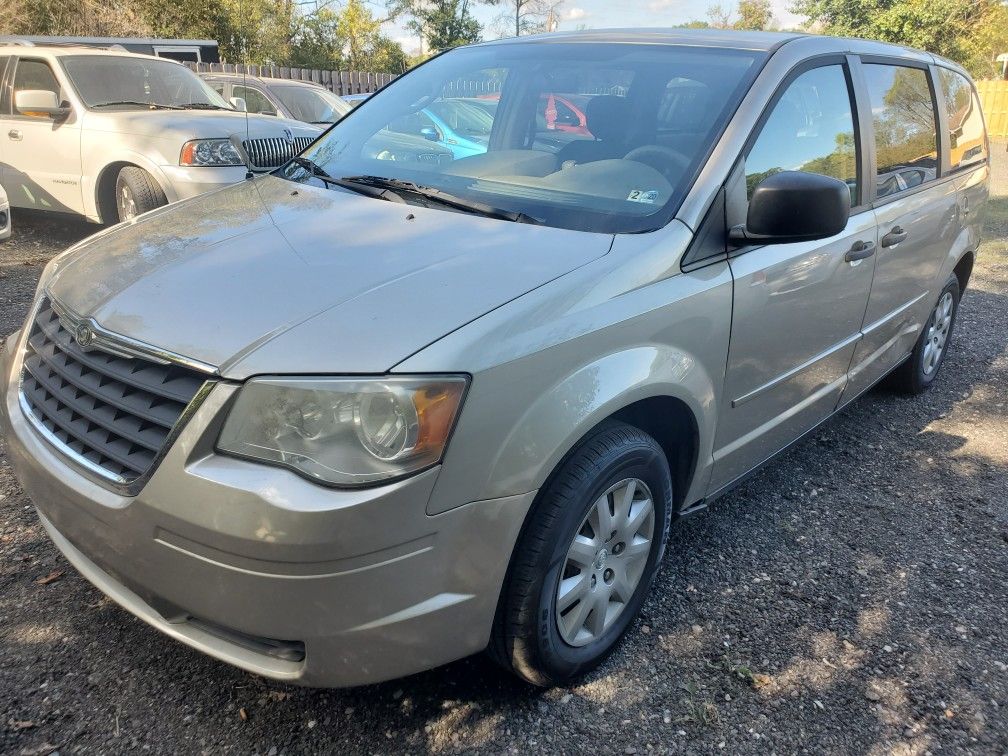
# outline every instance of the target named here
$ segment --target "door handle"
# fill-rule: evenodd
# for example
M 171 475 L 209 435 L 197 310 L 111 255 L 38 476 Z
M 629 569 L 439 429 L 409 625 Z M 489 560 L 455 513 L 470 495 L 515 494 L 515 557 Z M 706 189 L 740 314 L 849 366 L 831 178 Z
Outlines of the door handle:
M 872 241 L 857 241 L 845 255 L 844 260 L 849 263 L 856 262 L 871 257 L 875 252 L 875 243 Z
M 17 141 L 21 141 L 23 136 L 22 132 L 18 129 L 12 129 L 8 131 L 8 136 L 10 140 Z
M 908 233 L 902 227 L 897 225 L 888 233 L 882 237 L 881 244 L 884 247 L 892 247 L 902 242 L 908 237 Z

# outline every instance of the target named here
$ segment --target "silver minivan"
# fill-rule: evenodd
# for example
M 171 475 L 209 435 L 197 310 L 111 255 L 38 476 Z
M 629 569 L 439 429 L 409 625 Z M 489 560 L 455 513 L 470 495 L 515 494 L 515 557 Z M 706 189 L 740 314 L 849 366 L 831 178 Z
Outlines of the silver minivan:
M 865 41 L 781 34 L 645 30 L 559 34 L 474 45 L 439 55 L 378 92 L 281 169 L 112 227 L 56 257 L 44 270 L 27 323 L 7 341 L 0 368 L 5 389 L 0 414 L 10 458 L 50 537 L 77 569 L 122 606 L 172 637 L 251 672 L 308 685 L 357 685 L 413 673 L 483 650 L 533 684 L 558 685 L 592 669 L 613 649 L 645 602 L 674 521 L 701 509 L 885 377 L 914 394 L 929 388 L 942 364 L 974 259 L 987 195 L 988 143 L 975 89 L 962 68 L 929 54 Z M 367 144 L 390 125 L 450 97 L 494 103 L 486 152 L 448 160 L 378 160 Z M 585 134 L 559 129 L 538 107 L 552 99 L 583 106 Z

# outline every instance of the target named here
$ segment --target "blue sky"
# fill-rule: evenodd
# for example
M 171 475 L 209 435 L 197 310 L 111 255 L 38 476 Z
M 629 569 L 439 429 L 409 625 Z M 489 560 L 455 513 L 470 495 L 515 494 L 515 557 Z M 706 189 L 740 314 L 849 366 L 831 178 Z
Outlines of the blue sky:
M 671 26 L 696 19 L 706 19 L 707 8 L 716 3 L 712 0 L 610 0 L 565 0 L 561 8 L 560 30 L 574 30 L 583 24 L 590 28 L 639 27 Z M 419 41 L 398 24 L 389 24 L 386 33 L 401 43 L 408 52 L 417 52 Z M 798 19 L 786 10 L 791 0 L 772 0 L 775 22 L 783 27 L 797 25 Z M 487 27 L 491 26 L 494 20 L 502 14 L 502 6 L 490 7 L 476 3 L 474 10 L 475 16 Z M 376 13 L 380 13 L 380 0 L 372 0 Z M 485 37 L 495 36 L 488 30 Z M 728 0 L 725 5 L 736 4 Z

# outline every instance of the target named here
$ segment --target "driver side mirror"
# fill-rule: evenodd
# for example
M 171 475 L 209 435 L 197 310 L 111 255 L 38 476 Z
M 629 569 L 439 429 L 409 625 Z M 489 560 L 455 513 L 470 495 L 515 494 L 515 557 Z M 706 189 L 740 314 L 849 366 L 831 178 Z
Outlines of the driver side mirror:
M 746 225 L 731 228 L 730 239 L 737 243 L 785 243 L 823 239 L 841 233 L 846 226 L 850 215 L 851 190 L 843 181 L 823 175 L 797 171 L 784 171 L 767 176 L 756 187 L 749 202 Z
M 440 140 L 440 136 L 436 129 L 432 127 L 424 127 L 419 131 L 422 137 L 429 141 L 436 142 Z
M 231 97 L 229 101 L 235 110 L 241 112 L 247 112 L 247 104 L 245 99 L 240 97 Z
M 49 90 L 20 90 L 15 93 L 15 109 L 22 115 L 33 117 L 57 119 L 67 115 L 71 109 L 68 105 L 60 104 L 57 93 Z

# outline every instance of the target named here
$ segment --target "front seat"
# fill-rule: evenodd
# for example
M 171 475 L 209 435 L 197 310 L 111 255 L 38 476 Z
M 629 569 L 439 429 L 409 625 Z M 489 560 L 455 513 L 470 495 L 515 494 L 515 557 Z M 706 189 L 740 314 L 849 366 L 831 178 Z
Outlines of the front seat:
M 623 97 L 604 95 L 595 97 L 588 102 L 585 113 L 587 129 L 594 135 L 594 140 L 576 140 L 563 147 L 557 155 L 560 164 L 570 161 L 579 164 L 608 159 L 620 159 L 629 151 L 627 140 L 630 128 L 630 103 Z

